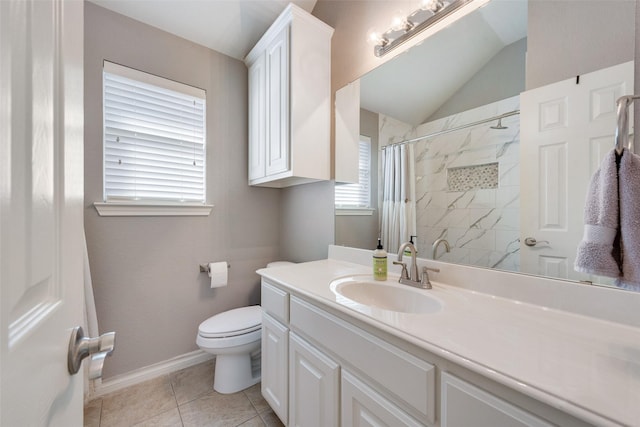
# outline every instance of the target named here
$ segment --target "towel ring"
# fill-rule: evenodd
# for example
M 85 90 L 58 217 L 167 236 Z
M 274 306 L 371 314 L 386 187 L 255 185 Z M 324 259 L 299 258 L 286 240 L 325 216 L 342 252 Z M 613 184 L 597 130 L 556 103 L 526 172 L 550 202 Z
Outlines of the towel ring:
M 618 155 L 622 154 L 623 148 L 626 147 L 630 149 L 629 142 L 628 119 L 628 108 L 636 99 L 640 99 L 640 96 L 632 95 L 620 97 L 617 101 L 617 124 L 615 136 L 615 150 Z

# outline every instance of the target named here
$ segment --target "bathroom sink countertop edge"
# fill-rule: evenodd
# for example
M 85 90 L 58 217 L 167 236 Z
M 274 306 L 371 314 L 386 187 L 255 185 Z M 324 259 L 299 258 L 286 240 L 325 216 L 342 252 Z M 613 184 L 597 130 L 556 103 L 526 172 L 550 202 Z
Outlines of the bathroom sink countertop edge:
M 596 425 L 640 425 L 640 408 L 637 404 L 637 397 L 640 393 L 640 328 L 625 325 L 463 289 L 434 282 L 432 290 L 420 290 L 442 302 L 442 309 L 432 313 L 403 313 L 340 303 L 337 294 L 330 289 L 330 283 L 335 279 L 352 276 L 366 276 L 371 274 L 370 267 L 333 259 L 327 259 L 278 268 L 257 270 L 259 274 L 298 295 L 308 298 L 393 335 L 531 397 Z

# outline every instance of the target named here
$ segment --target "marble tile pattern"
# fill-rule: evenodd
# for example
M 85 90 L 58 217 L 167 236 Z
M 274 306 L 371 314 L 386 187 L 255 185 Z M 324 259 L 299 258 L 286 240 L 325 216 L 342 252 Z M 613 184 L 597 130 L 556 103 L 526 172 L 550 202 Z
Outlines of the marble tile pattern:
M 451 253 L 444 253 L 444 247 L 440 246 L 436 258 L 444 261 L 518 271 L 520 263 L 519 248 L 519 204 L 520 182 L 519 153 L 520 131 L 519 114 L 501 120 L 506 129 L 490 129 L 495 123 L 487 123 L 419 141 L 414 144 L 415 156 L 416 229 L 418 251 L 430 259 L 434 240 L 445 238 L 450 243 Z M 519 97 L 516 96 L 417 126 L 412 126 L 389 117 L 381 117 L 379 128 L 382 145 L 437 132 L 519 109 Z M 497 167 L 497 185 L 492 188 L 485 188 L 481 185 L 451 188 L 446 176 L 453 170 L 462 170 L 495 163 Z
M 447 169 L 447 191 L 451 192 L 460 191 L 467 191 L 479 189 L 493 189 L 498 188 L 498 162 L 481 165 L 457 167 Z
M 213 391 L 214 360 L 212 360 L 164 376 L 141 383 L 88 402 L 84 409 L 84 427 L 132 426 L 201 427 L 208 426 L 231 427 L 241 426 L 278 427 L 283 425 L 262 397 L 259 383 L 249 389 L 233 394 L 221 394 Z

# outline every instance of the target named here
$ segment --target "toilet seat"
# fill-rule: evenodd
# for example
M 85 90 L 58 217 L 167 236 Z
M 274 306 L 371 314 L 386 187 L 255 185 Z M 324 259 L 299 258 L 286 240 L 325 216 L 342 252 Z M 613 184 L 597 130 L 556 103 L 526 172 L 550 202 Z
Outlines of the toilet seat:
M 235 337 L 261 330 L 262 311 L 259 305 L 243 307 L 224 312 L 213 316 L 201 323 L 199 327 L 198 335 L 203 338 L 217 339 Z

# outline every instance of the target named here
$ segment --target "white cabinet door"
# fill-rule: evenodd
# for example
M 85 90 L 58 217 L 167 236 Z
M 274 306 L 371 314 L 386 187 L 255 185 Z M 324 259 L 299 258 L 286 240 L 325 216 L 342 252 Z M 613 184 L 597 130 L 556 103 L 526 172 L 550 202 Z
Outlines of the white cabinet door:
M 358 379 L 353 375 L 347 371 L 343 370 L 341 384 L 341 427 L 348 427 L 352 426 L 361 427 L 381 427 L 424 426 L 411 417 L 384 397 Z
M 262 381 L 261 388 L 262 394 L 265 399 L 284 424 L 287 425 L 288 419 L 288 328 L 278 322 L 266 313 L 263 313 L 262 324 L 262 346 L 261 361 Z
M 249 99 L 248 97 L 249 109 L 249 180 L 261 178 L 265 176 L 266 170 L 266 98 L 267 94 L 266 79 L 266 55 L 262 54 L 249 68 L 248 75 Z
M 290 337 L 290 411 L 289 426 L 319 427 L 338 426 L 339 365 L 298 336 L 291 332 Z
M 268 46 L 266 52 L 267 84 L 267 90 L 268 108 L 267 112 L 266 177 L 289 170 L 289 81 L 289 26 L 285 26 Z
M 441 381 L 442 394 L 441 427 L 448 427 L 490 426 L 495 427 L 552 427 L 550 424 L 515 406 L 475 386 L 447 373 L 443 373 Z

